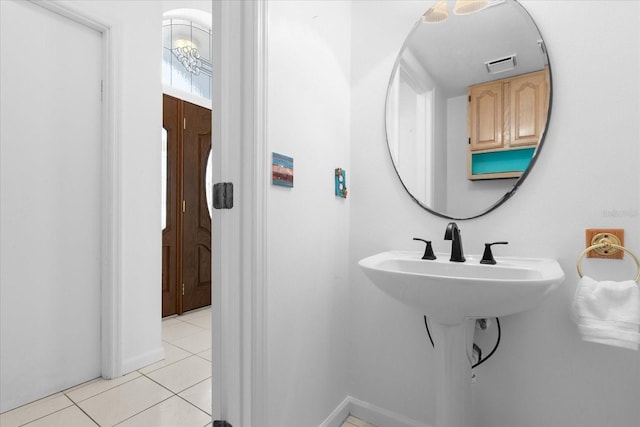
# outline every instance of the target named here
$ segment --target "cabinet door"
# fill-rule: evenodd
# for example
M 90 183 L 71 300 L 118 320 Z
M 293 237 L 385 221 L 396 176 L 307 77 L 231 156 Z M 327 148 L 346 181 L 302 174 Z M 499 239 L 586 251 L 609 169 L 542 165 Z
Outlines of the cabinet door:
M 479 150 L 503 148 L 503 136 L 502 101 L 503 95 L 502 82 L 492 82 L 484 84 L 469 87 L 469 126 L 470 148 L 472 151 Z
M 547 114 L 548 85 L 547 70 L 545 70 L 512 78 L 510 81 L 510 100 L 511 118 L 510 129 L 511 137 L 510 145 L 515 146 L 538 145 L 546 122 Z

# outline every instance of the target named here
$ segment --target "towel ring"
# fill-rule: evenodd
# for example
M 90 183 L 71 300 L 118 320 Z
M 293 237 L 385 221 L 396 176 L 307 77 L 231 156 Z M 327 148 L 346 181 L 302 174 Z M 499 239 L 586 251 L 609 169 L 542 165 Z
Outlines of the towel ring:
M 640 261 L 631 251 L 624 247 L 616 244 L 612 243 L 606 239 L 602 239 L 600 243 L 590 246 L 583 251 L 579 256 L 577 262 L 577 271 L 580 278 L 583 277 L 581 269 L 581 262 L 583 258 L 586 254 L 592 250 L 604 247 L 610 247 L 616 249 L 622 250 L 628 253 L 632 257 L 636 264 L 638 271 L 638 273 L 635 279 L 636 282 L 640 282 Z

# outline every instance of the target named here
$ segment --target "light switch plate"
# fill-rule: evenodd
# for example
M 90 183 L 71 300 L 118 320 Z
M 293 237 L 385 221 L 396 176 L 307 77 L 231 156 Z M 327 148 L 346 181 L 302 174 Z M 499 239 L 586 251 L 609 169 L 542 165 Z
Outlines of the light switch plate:
M 334 186 L 335 190 L 334 192 L 335 196 L 339 197 L 346 198 L 348 192 L 346 184 L 346 171 L 341 168 L 336 168 L 334 172 L 334 180 L 335 184 Z

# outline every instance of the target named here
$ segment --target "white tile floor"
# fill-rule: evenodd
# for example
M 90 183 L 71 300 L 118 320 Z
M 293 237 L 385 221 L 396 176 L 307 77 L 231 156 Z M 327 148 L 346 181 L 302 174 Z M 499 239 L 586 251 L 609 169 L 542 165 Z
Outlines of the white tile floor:
M 114 380 L 97 379 L 7 412 L 0 415 L 0 426 L 5 427 L 93 427 L 97 426 L 148 427 L 198 427 L 211 426 L 211 308 L 206 308 L 163 320 L 162 327 L 165 359 Z
M 210 307 L 163 320 L 162 331 L 165 359 L 124 376 L 113 380 L 96 379 L 4 413 L 0 415 L 0 427 L 96 427 L 119 426 L 128 427 L 211 427 L 211 316 Z M 343 423 L 342 427 L 376 427 L 351 416 Z
M 355 417 L 350 415 L 345 421 L 342 425 L 341 427 L 376 427 L 374 425 L 361 420 Z

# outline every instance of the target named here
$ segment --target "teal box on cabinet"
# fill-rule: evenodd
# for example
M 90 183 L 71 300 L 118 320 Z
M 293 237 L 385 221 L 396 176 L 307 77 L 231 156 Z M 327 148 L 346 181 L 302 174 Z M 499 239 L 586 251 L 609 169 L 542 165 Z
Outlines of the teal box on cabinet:
M 471 153 L 471 176 L 512 172 L 522 172 L 527 169 L 535 152 L 535 147 L 507 150 L 482 153 Z

